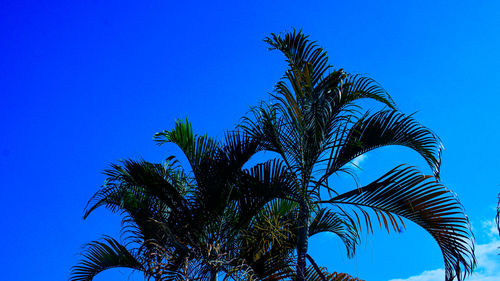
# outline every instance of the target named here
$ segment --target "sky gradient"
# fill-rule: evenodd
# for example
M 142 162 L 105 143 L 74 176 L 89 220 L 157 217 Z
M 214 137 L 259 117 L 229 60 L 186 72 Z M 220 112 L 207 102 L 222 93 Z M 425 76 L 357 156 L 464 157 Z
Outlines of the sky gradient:
M 500 6 L 499 1 L 482 1 L 473 5 L 465 1 L 422 1 L 411 3 L 404 1 L 251 1 L 244 3 L 233 1 L 187 2 L 175 1 L 20 1 L 0 0 L 0 171 L 3 202 L 0 206 L 0 237 L 4 247 L 0 262 L 7 270 L 2 274 L 5 280 L 66 280 L 84 243 L 100 238 L 104 234 L 118 236 L 121 218 L 101 209 L 83 222 L 82 215 L 86 202 L 104 181 L 101 171 L 119 159 L 139 157 L 160 163 L 166 156 L 180 152 L 169 146 L 158 147 L 151 140 L 155 132 L 172 128 L 176 118 L 189 118 L 197 133 L 220 137 L 225 130 L 233 128 L 250 107 L 265 99 L 286 68 L 279 52 L 269 52 L 262 39 L 271 33 L 301 28 L 327 50 L 334 67 L 368 75 L 381 83 L 392 96 L 401 111 L 415 114 L 415 118 L 441 136 L 445 149 L 442 160 L 441 181 L 456 193 L 470 218 L 478 246 L 479 270 L 470 280 L 491 280 L 500 275 L 498 235 L 491 231 L 500 181 L 499 160 Z M 444 280 L 442 257 L 436 244 L 428 234 L 409 222 L 402 234 L 379 231 L 364 238 L 354 259 L 347 259 L 341 242 L 326 234 L 311 240 L 310 250 L 318 263 L 332 271 L 346 272 L 370 281 L 411 281 Z M 400 163 L 409 163 L 430 174 L 424 161 L 408 149 L 389 147 L 369 153 L 359 161 L 361 183 L 368 183 Z M 130 275 L 129 271 L 116 269 L 98 276 L 95 280 L 142 280 L 140 275 Z M 351 179 L 341 178 L 336 183 L 340 191 L 355 186 Z

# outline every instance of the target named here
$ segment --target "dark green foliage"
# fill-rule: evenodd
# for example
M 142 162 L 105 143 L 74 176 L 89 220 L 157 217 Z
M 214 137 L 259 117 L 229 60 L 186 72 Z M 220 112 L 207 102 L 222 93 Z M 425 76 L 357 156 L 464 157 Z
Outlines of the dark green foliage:
M 421 125 L 412 118 L 394 110 L 380 111 L 371 115 L 367 114 L 356 120 L 343 139 L 337 144 L 338 148 L 335 150 L 330 168 L 329 174 L 332 174 L 346 164 L 353 160 L 357 157 L 369 151 L 383 146 L 392 145 L 398 145 L 405 146 L 414 150 L 420 154 L 427 162 L 432 169 L 435 175 L 439 176 L 441 146 L 438 138 L 429 130 Z
M 442 251 L 445 263 L 446 279 L 451 280 L 456 277 L 472 271 L 475 263 L 474 248 L 470 239 L 472 235 L 468 219 L 463 214 L 463 209 L 457 202 L 455 196 L 433 177 L 423 175 L 417 170 L 411 167 L 401 166 L 392 170 L 380 178 L 368 185 L 337 196 L 325 202 L 330 203 L 342 212 L 347 212 L 345 206 L 352 206 L 352 211 L 356 214 L 357 224 L 361 225 L 362 221 L 367 223 L 367 232 L 373 231 L 370 215 L 365 209 L 369 209 L 374 212 L 380 225 L 388 230 L 392 228 L 397 232 L 400 226 L 397 215 L 406 218 L 414 222 L 426 230 L 435 239 Z
M 348 256 L 352 256 L 363 232 L 372 232 L 375 217 L 382 229 L 399 231 L 404 225 L 403 218 L 413 221 L 430 233 L 443 251 L 447 280 L 460 279 L 471 273 L 475 265 L 472 236 L 467 218 L 457 198 L 439 182 L 441 143 L 438 137 L 411 117 L 399 112 L 389 94 L 373 79 L 334 68 L 329 64 L 326 52 L 301 32 L 294 31 L 280 35 L 273 34 L 264 41 L 284 54 L 289 67 L 277 84 L 270 103 L 263 103 L 246 116 L 240 126 L 243 132 L 228 132 L 221 141 L 195 134 L 188 121 L 176 121 L 174 129 L 157 133 L 154 138 L 158 145 L 175 144 L 188 160 L 185 166 L 174 156 L 167 157 L 164 164 L 152 163 L 142 160 L 124 160 L 105 171 L 107 182 L 90 200 L 85 211 L 85 218 L 99 206 L 123 214 L 122 244 L 108 237 L 88 245 L 79 264 L 72 268 L 71 280 L 91 280 L 99 272 L 112 267 L 126 267 L 141 271 L 150 280 L 215 280 L 222 275 L 227 280 L 267 280 L 354 281 L 358 279 L 342 273 L 330 273 L 318 266 L 307 252 L 308 238 L 322 232 L 332 232 L 344 242 Z M 434 176 L 426 176 L 408 166 L 396 167 L 374 182 L 346 193 L 339 195 L 329 181 L 332 175 L 344 172 L 355 176 L 348 164 L 364 153 L 388 145 L 406 146 L 425 158 Z M 247 168 L 245 164 L 259 151 L 277 152 L 277 158 Z M 358 105 L 361 99 L 375 100 L 386 108 L 371 114 Z
M 96 273 L 111 267 L 127 267 L 143 271 L 146 277 L 158 280 L 183 280 L 187 278 L 202 280 L 212 280 L 221 272 L 226 278 L 245 279 L 280 280 L 285 277 L 293 278 L 291 266 L 294 247 L 289 247 L 290 242 L 281 242 L 282 235 L 274 235 L 273 229 L 282 229 L 289 234 L 289 240 L 293 241 L 295 236 L 288 229 L 289 225 L 279 217 L 288 217 L 292 222 L 296 211 L 292 208 L 274 208 L 276 199 L 293 205 L 294 188 L 292 174 L 288 173 L 280 160 L 273 160 L 248 168 L 242 166 L 260 149 L 255 141 L 237 132 L 226 133 L 223 144 L 205 136 L 195 136 L 189 123 L 178 121 L 174 130 L 160 133 L 154 137 L 160 144 L 173 143 L 182 149 L 191 166 L 186 169 L 172 155 L 164 165 L 140 160 L 124 160 L 104 172 L 107 177 L 106 183 L 90 200 L 84 213 L 85 218 L 98 207 L 105 207 L 113 212 L 124 214 L 122 237 L 126 243 L 124 247 L 113 239 L 108 244 L 116 246 L 116 253 L 134 253 L 135 263 L 118 263 L 103 267 L 98 264 L 107 265 L 109 257 L 94 249 L 102 249 L 104 244 L 92 244 L 80 263 L 73 268 L 71 280 L 91 280 Z M 87 265 L 96 263 L 94 267 Z
M 96 241 L 89 243 L 86 247 L 85 251 L 82 255 L 83 259 L 78 265 L 73 267 L 71 280 L 77 281 L 92 280 L 95 275 L 105 270 L 118 267 L 125 267 L 134 269 L 144 271 L 143 265 L 139 262 L 138 258 L 125 247 L 111 237 L 106 237 L 101 241 Z
M 455 277 L 461 278 L 471 273 L 475 265 L 472 237 L 467 219 L 456 197 L 442 185 L 423 182 L 424 176 L 416 176 L 417 172 L 408 168 L 396 168 L 379 180 L 362 189 L 357 189 L 339 197 L 329 181 L 332 175 L 342 172 L 354 175 L 353 170 L 346 165 L 357 157 L 373 149 L 390 145 L 406 146 L 420 154 L 427 161 L 437 181 L 439 175 L 441 147 L 439 138 L 412 118 L 398 111 L 393 101 L 384 89 L 372 79 L 333 68 L 329 63 L 326 52 L 301 32 L 294 31 L 278 35 L 273 34 L 265 40 L 272 49 L 279 50 L 285 57 L 288 67 L 282 79 L 277 84 L 270 103 L 264 103 L 252 109 L 250 115 L 243 118 L 241 128 L 254 139 L 258 140 L 263 149 L 278 153 L 289 172 L 295 175 L 296 196 L 299 203 L 299 213 L 297 231 L 297 270 L 298 280 L 305 280 L 307 248 L 307 238 L 317 225 L 312 218 L 315 210 L 326 210 L 320 204 L 332 203 L 328 214 L 347 229 L 341 237 L 351 256 L 362 231 L 361 224 L 365 224 L 371 229 L 373 216 L 377 217 L 382 227 L 397 230 L 404 225 L 400 217 L 409 218 L 423 227 L 436 239 L 444 255 L 447 281 Z M 389 108 L 370 113 L 359 106 L 359 99 L 372 99 Z M 340 207 L 348 203 L 354 208 Z M 416 199 L 416 205 L 409 204 Z M 373 212 L 364 209 L 369 207 Z M 329 199 L 323 199 L 328 194 Z

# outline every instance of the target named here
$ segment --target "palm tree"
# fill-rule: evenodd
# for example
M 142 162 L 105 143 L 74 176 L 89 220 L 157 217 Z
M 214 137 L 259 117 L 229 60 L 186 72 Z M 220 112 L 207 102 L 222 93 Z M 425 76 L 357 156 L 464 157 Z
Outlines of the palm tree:
M 124 160 L 105 171 L 106 183 L 89 201 L 84 215 L 85 219 L 97 208 L 102 207 L 124 214 L 122 234 L 124 244 L 108 236 L 100 240 L 89 243 L 79 264 L 73 267 L 70 281 L 91 281 L 95 275 L 110 268 L 123 267 L 143 272 L 146 279 L 163 280 L 216 280 L 221 272 L 225 280 L 295 280 L 293 251 L 297 240 L 294 230 L 297 226 L 298 210 L 297 199 L 293 197 L 293 180 L 281 161 L 271 160 L 247 169 L 242 166 L 260 149 L 256 142 L 236 132 L 227 133 L 222 144 L 208 137 L 194 135 L 190 123 L 178 121 L 174 130 L 156 134 L 155 139 L 160 144 L 167 142 L 175 143 L 184 153 L 189 163 L 189 173 L 172 155 L 164 165 L 144 161 Z M 310 236 L 323 232 L 334 233 L 347 243 L 354 243 L 354 234 L 335 214 L 323 208 L 314 213 Z M 318 267 L 310 255 L 309 258 L 314 265 L 307 268 L 307 281 L 351 281 L 359 280 L 342 273 L 329 273 L 323 268 Z
M 397 230 L 404 224 L 401 217 L 409 219 L 427 230 L 438 244 L 443 254 L 446 272 L 446 280 L 460 279 L 471 272 L 475 266 L 472 236 L 468 221 L 459 202 L 451 192 L 438 182 L 439 176 L 441 145 L 438 137 L 410 117 L 398 112 L 392 99 L 374 80 L 363 76 L 350 74 L 340 69 L 335 69 L 329 64 L 326 52 L 301 32 L 293 31 L 282 35 L 273 34 L 265 40 L 272 49 L 282 51 L 289 66 L 282 79 L 276 84 L 271 103 L 264 103 L 252 109 L 250 116 L 244 117 L 240 127 L 266 150 L 277 153 L 285 165 L 288 172 L 294 175 L 295 195 L 299 205 L 296 249 L 297 253 L 296 280 L 305 280 L 307 275 L 306 264 L 308 244 L 312 222 L 311 215 L 326 204 L 329 210 L 360 235 L 363 223 L 372 232 L 372 221 L 375 216 L 382 227 Z M 332 175 L 344 172 L 353 175 L 347 164 L 368 151 L 387 145 L 401 145 L 411 148 L 422 156 L 432 169 L 434 176 L 423 175 L 414 168 L 405 165 L 397 167 L 372 183 L 343 194 L 338 195 L 329 180 Z M 380 102 L 388 108 L 374 113 L 365 112 L 357 102 L 365 98 Z M 353 254 L 355 243 L 346 243 L 347 247 Z
M 124 244 L 110 237 L 89 243 L 79 264 L 73 267 L 70 280 L 92 280 L 95 275 L 109 268 L 124 267 L 142 271 L 147 279 L 164 280 L 216 280 L 221 271 L 226 279 L 243 278 L 250 279 L 255 273 L 245 260 L 245 252 L 241 251 L 241 245 L 246 239 L 242 230 L 248 229 L 255 216 L 266 204 L 277 198 L 287 199 L 293 192 L 287 189 L 292 181 L 280 161 L 272 160 L 247 169 L 242 167 L 259 148 L 256 142 L 236 132 L 226 134 L 223 144 L 207 137 L 194 135 L 190 123 L 178 121 L 173 131 L 164 131 L 154 136 L 159 144 L 174 143 L 182 150 L 191 169 L 184 169 L 175 156 L 168 157 L 166 164 L 156 164 L 143 161 L 125 160 L 104 172 L 107 177 L 106 184 L 92 197 L 87 206 L 84 218 L 101 206 L 124 215 L 122 233 Z
M 297 240 L 296 229 L 298 228 L 299 206 L 297 201 L 280 199 L 276 199 L 265 205 L 254 218 L 252 222 L 244 232 L 244 241 L 240 247 L 242 255 L 252 269 L 259 280 L 296 280 L 296 274 L 294 269 L 296 265 L 294 251 Z M 312 212 L 309 236 L 311 237 L 317 234 L 327 232 L 337 235 L 347 245 L 355 243 L 355 233 L 334 213 L 324 208 Z M 325 268 L 320 268 L 311 256 L 307 255 L 308 260 L 312 263 L 306 268 L 306 280 L 313 281 L 353 281 L 360 280 L 343 273 L 328 273 Z

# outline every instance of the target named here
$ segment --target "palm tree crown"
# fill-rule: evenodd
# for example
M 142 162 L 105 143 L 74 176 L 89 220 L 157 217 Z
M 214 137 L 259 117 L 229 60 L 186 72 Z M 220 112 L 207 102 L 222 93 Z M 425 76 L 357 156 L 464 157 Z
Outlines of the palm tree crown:
M 71 280 L 91 280 L 98 273 L 109 268 L 126 267 L 144 272 L 145 276 L 157 280 L 216 280 L 219 272 L 229 279 L 244 276 L 264 275 L 265 271 L 253 270 L 247 263 L 248 258 L 241 245 L 247 243 L 248 237 L 243 235 L 243 230 L 250 229 L 256 215 L 269 202 L 277 198 L 287 198 L 287 181 L 291 182 L 280 161 L 269 161 L 247 169 L 242 167 L 259 148 L 255 142 L 237 132 L 227 133 L 222 144 L 208 137 L 195 135 L 189 123 L 178 121 L 174 130 L 160 132 L 154 137 L 159 144 L 174 143 L 183 151 L 191 169 L 184 169 L 174 156 L 168 157 L 166 164 L 156 164 L 143 161 L 125 160 L 105 172 L 107 183 L 90 199 L 84 218 L 97 208 L 103 206 L 114 212 L 124 213 L 123 244 L 110 237 L 90 243 L 83 255 L 83 260 L 73 268 Z
M 124 214 L 122 234 L 124 244 L 108 236 L 100 240 L 89 243 L 79 264 L 73 267 L 70 279 L 74 281 L 90 281 L 99 273 L 110 268 L 124 267 L 143 272 L 147 279 L 162 280 L 216 280 L 220 272 L 226 280 L 294 280 L 293 253 L 296 237 L 292 229 L 296 228 L 297 207 L 292 178 L 281 161 L 272 160 L 247 168 L 242 167 L 260 149 L 255 141 L 237 132 L 229 132 L 221 143 L 205 136 L 194 135 L 189 122 L 177 121 L 174 130 L 160 132 L 154 136 L 158 144 L 173 143 L 182 150 L 188 161 L 190 169 L 184 169 L 174 155 L 169 157 L 164 165 L 144 161 L 124 160 L 104 172 L 107 177 L 105 185 L 91 198 L 85 211 L 84 219 L 100 206 Z M 327 231 L 337 234 L 343 239 L 348 239 L 341 221 L 328 211 L 319 210 L 311 227 L 311 235 Z M 321 276 L 329 276 L 331 280 L 352 280 L 346 274 L 328 273 L 322 268 Z M 316 270 L 310 267 L 308 271 L 310 281 L 321 280 Z
M 399 112 L 390 96 L 372 79 L 330 67 L 325 51 L 301 32 L 295 31 L 281 35 L 273 34 L 265 40 L 271 48 L 282 51 L 289 66 L 272 95 L 272 102 L 255 107 L 240 125 L 244 132 L 227 132 L 222 141 L 194 134 L 189 122 L 177 121 L 174 129 L 157 133 L 154 139 L 159 144 L 171 143 L 180 148 L 188 162 L 184 165 L 171 155 L 163 165 L 142 160 L 124 160 L 105 171 L 106 183 L 89 201 L 84 218 L 101 206 L 124 215 L 122 243 L 108 236 L 87 245 L 80 263 L 73 267 L 70 280 L 89 281 L 97 274 L 109 268 L 124 267 L 142 271 L 147 279 L 162 280 L 217 280 L 220 276 L 227 280 L 304 280 L 315 281 L 358 280 L 346 274 L 326 272 L 307 252 L 309 237 L 324 232 L 334 233 L 344 242 L 349 256 L 353 255 L 363 229 L 372 230 L 375 216 L 381 227 L 398 231 L 404 224 L 403 218 L 409 219 L 428 231 L 438 244 L 443 254 L 447 281 L 462 278 L 471 272 L 475 265 L 473 242 L 468 221 L 458 200 L 439 180 L 441 145 L 438 137 L 411 117 Z M 373 182 L 339 195 L 329 182 L 332 175 L 339 173 L 355 174 L 347 164 L 368 151 L 387 145 L 401 145 L 411 148 L 423 157 L 433 171 L 433 175 L 424 175 L 411 166 L 403 165 L 394 168 Z M 279 157 L 250 167 L 245 167 L 252 156 L 263 150 L 276 152 Z M 384 104 L 387 108 L 370 114 L 360 107 L 358 101 L 366 97 Z
M 461 278 L 472 271 L 475 265 L 472 237 L 467 219 L 460 204 L 452 193 L 438 182 L 439 176 L 441 145 L 438 137 L 411 117 L 399 112 L 389 94 L 372 79 L 363 76 L 350 74 L 341 69 L 335 69 L 329 64 L 326 52 L 299 30 L 283 34 L 273 34 L 265 40 L 272 50 L 278 50 L 285 56 L 288 67 L 283 77 L 276 85 L 270 103 L 264 103 L 252 109 L 250 116 L 244 117 L 241 127 L 266 150 L 276 152 L 286 165 L 288 171 L 294 175 L 296 195 L 299 199 L 299 225 L 297 229 L 297 280 L 306 280 L 307 243 L 312 222 L 311 214 L 328 205 L 328 211 L 333 213 L 359 235 L 362 223 L 372 230 L 372 219 L 375 214 L 382 227 L 397 230 L 403 222 L 400 217 L 407 218 L 427 230 L 434 238 L 442 250 L 446 271 L 446 280 L 451 280 L 455 277 Z M 408 147 L 417 152 L 426 160 L 433 172 L 434 176 L 424 176 L 414 168 L 406 165 L 396 167 L 371 184 L 340 195 L 336 193 L 329 180 L 332 175 L 343 172 L 354 173 L 346 164 L 368 151 L 387 145 L 400 145 Z M 376 100 L 389 109 L 368 113 L 359 106 L 358 101 L 365 98 Z M 353 253 L 355 243 L 347 242 L 348 253 Z

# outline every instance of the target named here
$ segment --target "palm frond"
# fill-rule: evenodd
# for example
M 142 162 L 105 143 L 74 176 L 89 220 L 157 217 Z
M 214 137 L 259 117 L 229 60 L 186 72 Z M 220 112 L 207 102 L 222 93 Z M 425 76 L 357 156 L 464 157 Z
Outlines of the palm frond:
M 317 265 L 312 258 L 308 255 L 308 257 L 312 265 L 308 267 L 306 273 L 306 280 L 309 281 L 364 281 L 362 280 L 351 276 L 351 275 L 344 273 L 340 273 L 336 272 L 330 273 L 324 268 Z
M 239 182 L 234 193 L 235 198 L 238 202 L 239 206 L 239 214 L 241 223 L 247 222 L 267 203 L 276 198 L 288 199 L 296 202 L 297 186 L 293 174 L 289 173 L 283 162 L 275 159 L 254 166 L 249 169 L 245 169 L 239 178 Z
M 155 142 L 159 145 L 167 143 L 174 143 L 182 150 L 189 162 L 193 170 L 201 169 L 203 162 L 210 158 L 212 154 L 217 153 L 218 143 L 214 140 L 206 136 L 199 136 L 194 133 L 191 123 L 187 120 L 184 121 L 180 120 L 176 120 L 174 129 L 170 131 L 166 130 L 156 133 L 153 138 Z
M 251 231 L 245 230 L 247 237 L 253 237 L 254 241 L 250 247 L 256 249 L 258 256 L 274 247 L 294 249 L 296 241 L 294 230 L 296 223 L 297 211 L 298 211 L 296 202 L 280 199 L 276 199 L 269 202 L 254 216 L 251 226 Z
M 120 164 L 111 164 L 111 169 L 105 170 L 104 174 L 108 176 L 107 181 L 108 185 L 112 183 L 111 187 L 120 189 L 126 192 L 133 192 L 136 197 L 154 196 L 173 209 L 185 209 L 187 204 L 184 198 L 187 187 L 187 179 L 177 173 L 173 173 L 171 169 L 167 166 L 148 162 L 143 160 L 138 161 L 129 159 L 130 160 L 122 160 Z M 97 206 L 100 202 L 95 200 L 102 198 L 106 198 L 107 194 L 107 188 L 103 187 L 103 192 L 98 192 L 89 202 L 90 204 L 94 203 L 95 205 L 88 205 L 87 214 Z
M 224 139 L 224 144 L 221 149 L 222 159 L 227 161 L 225 164 L 228 168 L 234 171 L 237 170 L 242 169 L 244 164 L 248 162 L 253 155 L 262 150 L 258 140 L 238 131 L 226 132 Z
M 83 218 L 85 219 L 94 211 L 102 205 L 114 213 L 118 211 L 126 212 L 132 215 L 139 211 L 146 212 L 148 208 L 145 206 L 151 206 L 155 203 L 155 198 L 146 193 L 141 189 L 134 186 L 130 186 L 118 184 L 111 182 L 106 182 L 104 186 L 94 194 L 88 202 L 85 209 Z
M 252 221 L 246 228 L 242 230 L 242 237 L 241 245 L 239 249 L 240 260 L 244 260 L 247 265 L 251 268 L 258 280 L 285 280 L 293 274 L 293 268 L 295 259 L 293 253 L 296 243 L 295 229 L 297 213 L 297 203 L 292 201 L 281 199 L 276 199 L 265 204 L 252 219 Z
M 83 258 L 78 264 L 72 267 L 70 281 L 90 281 L 99 273 L 107 269 L 119 267 L 129 268 L 135 270 L 143 271 L 147 276 L 147 273 L 144 267 L 136 256 L 117 241 L 110 237 L 106 237 L 101 241 L 94 241 L 88 244 L 85 250 L 82 254 Z
M 364 76 L 357 74 L 346 74 L 346 78 L 343 82 L 340 93 L 341 93 L 340 100 L 339 104 L 343 106 L 347 104 L 351 103 L 359 99 L 366 98 L 372 99 L 382 103 L 395 111 L 395 103 L 391 96 L 387 92 L 380 84 L 373 79 L 369 77 Z
M 271 50 L 275 49 L 281 51 L 285 56 L 291 68 L 303 71 L 310 73 L 311 80 L 311 84 L 315 85 L 328 70 L 330 67 L 327 54 L 315 41 L 309 41 L 308 36 L 299 31 L 293 30 L 293 32 L 289 32 L 282 34 L 276 34 L 272 33 L 270 37 L 265 38 L 264 41 L 270 45 Z
M 346 273 L 342 273 L 334 272 L 328 275 L 327 276 L 327 280 L 330 281 L 363 281 L 363 280 L 352 276 Z
M 309 236 L 313 236 L 317 234 L 325 232 L 329 232 L 335 234 L 342 240 L 346 247 L 347 252 L 349 257 L 353 256 L 355 251 L 355 247 L 358 241 L 358 232 L 355 223 L 351 221 L 349 217 L 344 216 L 334 212 L 326 208 L 321 208 L 313 215 L 311 224 L 309 226 Z
M 280 104 L 273 104 L 271 105 L 263 103 L 260 106 L 252 108 L 249 113 L 249 116 L 244 116 L 239 126 L 248 136 L 257 141 L 263 150 L 275 152 L 280 155 L 283 160 L 290 169 L 298 168 L 296 155 L 300 148 L 300 144 L 297 143 L 298 135 L 296 129 L 291 125 L 283 120 L 283 115 L 278 116 L 278 113 L 284 111 Z
M 428 129 L 424 127 L 411 117 L 397 111 L 389 110 L 391 111 L 380 111 L 370 116 L 366 115 L 358 120 L 349 130 L 347 135 L 335 152 L 333 156 L 334 161 L 329 169 L 329 175 L 357 157 L 373 149 L 389 145 L 399 145 L 408 147 L 419 153 L 427 162 L 433 171 L 436 177 L 439 177 L 439 172 L 441 160 L 441 154 L 442 146 L 439 138 Z
M 400 227 L 392 214 L 406 218 L 414 222 L 426 230 L 437 242 L 442 252 L 444 258 L 446 274 L 446 280 L 449 281 L 456 277 L 463 278 L 472 272 L 476 264 L 473 239 L 468 219 L 465 215 L 462 207 L 455 195 L 431 176 L 424 176 L 417 170 L 411 167 L 399 166 L 367 186 L 342 194 L 326 201 L 340 208 L 344 205 L 352 206 L 359 223 L 361 223 L 358 212 L 371 227 L 371 215 L 364 208 L 370 209 L 374 211 L 380 224 L 389 230 L 391 226 L 396 230 Z

